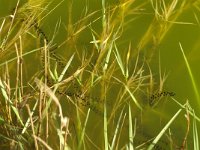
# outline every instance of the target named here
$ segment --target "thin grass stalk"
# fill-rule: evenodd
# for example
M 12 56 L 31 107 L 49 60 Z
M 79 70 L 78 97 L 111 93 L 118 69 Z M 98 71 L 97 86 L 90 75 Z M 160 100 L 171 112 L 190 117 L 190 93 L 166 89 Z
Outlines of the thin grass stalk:
M 10 76 L 9 71 L 8 64 L 6 64 L 6 70 L 5 77 L 6 85 L 6 89 L 8 96 L 9 100 L 11 97 L 10 82 Z M 6 102 L 6 109 L 7 107 L 9 121 L 7 122 L 11 123 L 12 121 L 11 108 L 8 102 L 6 100 L 5 104 Z
M 122 138 L 122 136 L 119 136 L 121 135 L 124 124 L 126 117 L 126 112 L 123 117 L 122 123 L 120 129 L 118 139 L 117 140 L 116 149 L 120 149 L 118 148 L 119 146 L 120 138 Z
M 19 35 L 19 41 L 20 45 L 19 49 L 20 47 L 19 52 L 20 50 L 19 55 L 20 70 L 20 86 L 21 88 L 20 87 L 21 94 L 22 96 L 24 92 L 23 91 L 23 60 L 22 56 L 23 52 L 22 39 L 21 35 L 20 37 Z
M 44 41 L 44 50 L 43 48 L 44 52 L 44 84 L 47 85 L 48 71 L 48 63 L 49 65 L 48 58 L 48 53 L 47 42 L 45 38 Z M 45 138 L 47 144 L 48 144 L 49 132 L 49 115 L 48 110 L 47 108 L 46 117 L 46 128 L 45 132 L 46 136 L 45 135 L 46 140 Z M 45 108 L 47 107 L 47 101 L 46 97 L 47 95 L 46 90 L 47 92 L 47 88 L 48 87 L 44 86 L 43 97 L 43 104 L 45 105 L 42 105 L 46 107 Z
M 39 101 L 38 99 L 39 103 L 38 112 L 39 112 L 39 116 L 38 129 L 37 136 L 40 137 L 41 136 L 42 126 L 42 108 L 44 107 L 43 104 L 43 92 L 44 91 L 40 90 L 39 95 Z
M 30 120 L 32 131 L 34 139 L 35 149 L 38 150 L 39 149 L 38 144 L 36 139 L 34 126 L 32 117 L 29 105 L 26 105 L 28 112 Z
M 64 141 L 63 150 L 67 150 L 65 148 L 67 145 L 67 136 L 69 133 L 69 129 L 68 131 L 69 125 L 69 120 L 68 118 L 67 123 L 65 129 Z
M 4 18 L 1 25 L 0 30 L 0 35 L 1 33 L 6 20 L 6 18 Z
M 131 111 L 130 102 L 129 104 L 129 150 L 134 150 L 133 143 L 133 138 L 134 138 L 132 124 L 132 118 Z
M 17 58 L 17 67 L 16 72 L 17 70 L 16 75 L 16 79 L 15 94 L 15 107 L 17 107 L 18 99 L 19 101 L 18 97 L 18 93 L 19 79 L 20 64 L 20 62 L 19 51 L 17 45 L 17 43 L 15 43 L 15 46 Z
M 81 133 L 79 132 L 83 129 L 80 128 L 82 127 L 80 115 L 79 111 L 79 107 L 77 103 L 75 103 L 76 113 L 76 122 L 77 132 L 76 131 L 77 142 L 78 146 L 79 144 Z M 76 129 L 75 128 L 75 130 L 76 130 Z
M 105 0 L 102 0 L 102 17 L 103 15 L 102 20 L 102 25 L 103 29 L 106 29 L 106 11 Z

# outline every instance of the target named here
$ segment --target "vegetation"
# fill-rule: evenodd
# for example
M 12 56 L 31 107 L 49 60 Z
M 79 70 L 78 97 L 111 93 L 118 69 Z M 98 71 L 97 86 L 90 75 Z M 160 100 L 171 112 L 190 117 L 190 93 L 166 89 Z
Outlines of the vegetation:
M 64 0 L 60 1 L 30 0 L 23 3 L 19 0 L 15 5 L 14 9 L 10 11 L 8 15 L 0 19 L 0 69 L 1 73 L 0 80 L 0 149 L 58 149 L 62 150 L 75 149 L 106 149 L 155 150 L 172 150 L 176 149 L 185 150 L 199 150 L 198 127 L 200 119 L 188 100 L 183 104 L 173 96 L 176 94 L 165 87 L 166 79 L 170 78 L 170 74 L 163 73 L 159 49 L 172 27 L 177 24 L 189 26 L 199 24 L 198 16 L 195 12 L 196 23 L 179 21 L 179 17 L 191 8 L 200 13 L 200 0 L 151 0 L 147 1 L 131 0 L 123 0 L 115 2 L 100 0 L 94 10 L 89 6 L 95 3 L 87 0 L 83 1 Z M 198 86 L 181 42 L 179 42 L 179 51 L 183 54 L 181 59 L 185 62 L 195 95 L 195 103 L 199 105 L 200 99 Z M 51 26 L 49 22 L 54 18 L 55 12 L 63 7 L 67 5 L 65 20 L 58 18 L 51 29 L 46 29 Z M 130 27 L 137 36 L 137 30 L 141 30 L 141 36 L 136 37 L 133 43 L 130 38 Z M 177 107 L 167 109 L 172 113 L 163 112 L 161 106 L 167 103 Z M 132 23 L 136 21 L 144 25 L 144 29 L 132 28 Z M 143 21 L 139 19 L 148 15 L 151 21 Z M 179 125 L 181 133 L 172 131 Z M 76 11 L 82 11 L 77 19 Z M 155 61 L 159 64 L 153 67 Z M 84 7 L 79 10 L 83 3 Z

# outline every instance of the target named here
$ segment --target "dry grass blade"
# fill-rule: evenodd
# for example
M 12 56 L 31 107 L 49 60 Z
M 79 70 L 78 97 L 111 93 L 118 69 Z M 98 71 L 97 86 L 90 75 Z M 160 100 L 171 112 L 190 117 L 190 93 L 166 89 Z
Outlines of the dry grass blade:
M 38 137 L 34 135 L 33 136 L 34 138 L 44 145 L 47 149 L 48 150 L 53 150 L 46 142 L 39 137 Z
M 40 89 L 49 95 L 51 99 L 55 102 L 59 109 L 59 114 L 61 118 L 61 123 L 64 119 L 63 116 L 62 109 L 61 105 L 58 99 L 55 95 L 53 91 L 46 85 L 40 80 L 36 78 L 35 77 L 35 81 L 39 89 Z

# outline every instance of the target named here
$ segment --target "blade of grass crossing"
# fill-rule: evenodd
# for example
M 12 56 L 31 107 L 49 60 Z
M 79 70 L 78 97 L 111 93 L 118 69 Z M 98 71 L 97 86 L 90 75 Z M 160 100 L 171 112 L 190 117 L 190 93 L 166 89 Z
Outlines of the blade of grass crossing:
M 142 108 L 134 96 L 126 85 L 125 86 L 125 87 L 131 97 L 131 98 L 134 102 L 138 108 L 142 110 Z
M 143 110 L 141 106 L 138 102 L 135 97 L 130 90 L 127 85 L 126 85 L 121 81 L 117 78 L 113 78 L 123 85 L 130 96 L 133 101 L 140 110 Z
M 31 116 L 32 117 L 35 111 L 38 104 L 38 100 L 37 100 L 30 114 L 30 116 L 29 118 L 28 118 L 22 131 L 22 134 L 24 134 L 27 129 L 29 125 L 31 120 L 30 119 Z

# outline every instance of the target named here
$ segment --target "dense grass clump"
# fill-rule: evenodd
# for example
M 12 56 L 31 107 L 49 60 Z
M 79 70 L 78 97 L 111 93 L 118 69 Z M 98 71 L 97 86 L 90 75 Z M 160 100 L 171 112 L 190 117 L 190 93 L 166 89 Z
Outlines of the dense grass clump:
M 60 1 L 30 0 L 25 2 L 19 1 L 15 3 L 15 7 L 9 11 L 7 16 L 0 18 L 0 109 L 0 149 L 58 149 L 62 150 L 75 149 L 103 149 L 158 150 L 190 149 L 199 150 L 199 136 L 198 132 L 200 99 L 198 86 L 182 42 L 177 43 L 182 58 L 181 62 L 185 64 L 188 72 L 187 76 L 191 81 L 195 97 L 191 105 L 191 100 L 180 101 L 175 91 L 168 88 L 167 79 L 171 77 L 168 70 L 163 72 L 161 53 L 162 46 L 166 44 L 167 38 L 175 25 L 194 26 L 199 25 L 199 16 L 200 0 L 194 0 L 151 0 L 147 1 L 131 0 L 112 1 L 64 0 Z M 185 22 L 180 19 L 184 13 L 194 9 L 195 22 Z M 199 105 L 193 108 L 193 103 Z

